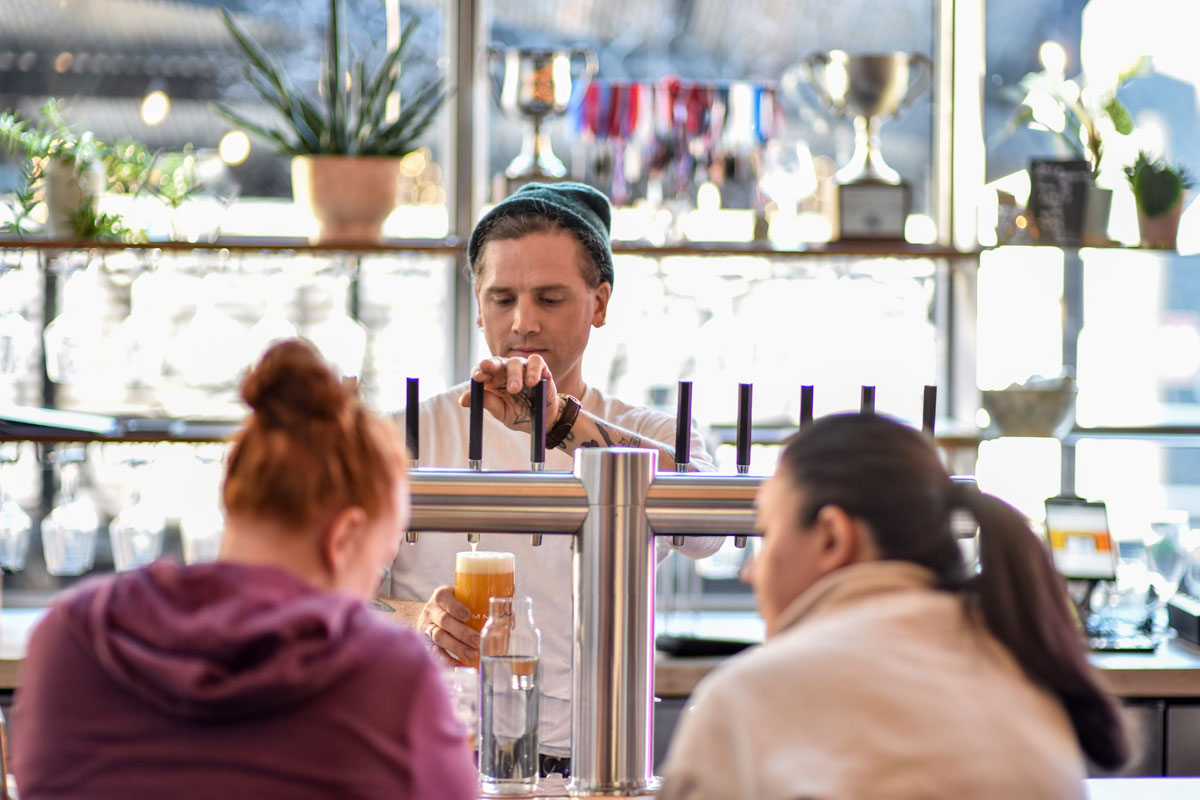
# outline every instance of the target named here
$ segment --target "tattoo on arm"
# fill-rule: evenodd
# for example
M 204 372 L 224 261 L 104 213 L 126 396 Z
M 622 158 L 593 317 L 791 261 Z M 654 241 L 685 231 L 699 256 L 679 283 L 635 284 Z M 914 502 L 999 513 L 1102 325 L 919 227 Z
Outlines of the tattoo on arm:
M 642 446 L 642 439 L 634 435 L 618 430 L 610 430 L 606 424 L 597 421 L 596 426 L 605 442 L 607 447 L 627 447 L 636 448 Z

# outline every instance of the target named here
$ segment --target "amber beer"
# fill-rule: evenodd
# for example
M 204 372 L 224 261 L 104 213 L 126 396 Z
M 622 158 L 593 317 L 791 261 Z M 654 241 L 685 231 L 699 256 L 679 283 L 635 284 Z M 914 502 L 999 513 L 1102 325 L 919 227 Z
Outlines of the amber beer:
M 510 597 L 514 596 L 515 562 L 514 554 L 503 552 L 465 552 L 457 553 L 455 572 L 455 596 L 470 609 L 471 616 L 465 623 L 476 631 L 481 631 L 488 617 L 489 599 L 493 597 Z M 477 660 L 469 666 L 477 666 Z

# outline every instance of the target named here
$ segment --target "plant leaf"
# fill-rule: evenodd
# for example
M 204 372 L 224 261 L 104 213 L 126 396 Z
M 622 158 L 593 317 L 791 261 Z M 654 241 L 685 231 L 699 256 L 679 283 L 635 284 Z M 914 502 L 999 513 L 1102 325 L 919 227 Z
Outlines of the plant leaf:
M 224 23 L 247 58 L 250 66 L 257 70 L 272 83 L 280 96 L 285 98 L 289 96 L 286 85 L 279 71 L 273 64 L 273 60 L 251 35 L 247 32 L 243 31 L 230 14 L 223 8 L 218 7 L 218 11 Z
M 337 133 L 341 125 L 339 115 L 339 98 L 343 96 L 344 89 L 341 80 L 340 57 L 340 25 L 339 0 L 329 0 L 330 15 L 327 36 L 327 47 L 325 57 L 325 84 L 326 95 L 329 142 L 334 152 L 340 152 Z
M 277 145 L 284 154 L 295 154 L 294 145 L 290 142 L 276 129 L 268 128 L 250 120 L 222 103 L 215 103 L 216 112 L 234 124 Z
M 1114 97 L 1109 101 L 1105 107 L 1105 111 L 1112 121 L 1115 129 L 1119 134 L 1128 135 L 1132 133 L 1133 129 L 1133 120 L 1127 108 L 1118 100 Z

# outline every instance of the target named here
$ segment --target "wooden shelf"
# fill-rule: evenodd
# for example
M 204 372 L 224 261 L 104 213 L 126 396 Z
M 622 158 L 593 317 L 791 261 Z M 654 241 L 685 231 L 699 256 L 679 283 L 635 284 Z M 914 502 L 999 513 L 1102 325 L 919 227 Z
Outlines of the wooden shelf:
M 1175 446 L 1200 446 L 1200 425 L 1168 424 L 1167 425 L 1074 427 L 1064 438 L 1064 442 L 1073 443 L 1081 439 L 1102 439 L 1111 438 L 1159 441 Z
M 15 423 L 0 419 L 0 442 L 27 441 L 45 444 L 68 443 L 145 443 L 166 442 L 189 443 L 218 443 L 228 441 L 240 426 L 241 422 L 225 421 L 153 419 L 144 418 L 119 418 L 112 433 L 99 433 L 81 430 L 69 430 L 44 426 Z
M 170 252 L 210 251 L 215 252 L 345 253 L 352 254 L 415 253 L 458 255 L 465 249 L 466 241 L 454 236 L 437 239 L 390 239 L 374 245 L 313 245 L 299 237 L 248 237 L 226 238 L 207 243 L 155 242 L 139 244 L 105 241 L 74 241 L 0 237 L 0 249 L 26 249 L 49 252 L 99 250 L 158 250 Z M 711 256 L 828 257 L 832 256 L 957 259 L 976 259 L 981 251 L 961 251 L 944 246 L 872 242 L 835 242 L 808 245 L 800 249 L 781 249 L 761 242 L 743 243 L 714 243 L 694 242 L 657 246 L 641 242 L 618 242 L 612 244 L 614 254 L 660 256 Z
M 171 242 L 155 242 L 136 244 L 108 241 L 75 241 L 0 237 L 0 249 L 25 249 L 41 251 L 138 250 L 158 250 L 172 252 L 208 251 L 213 252 L 269 252 L 292 253 L 298 252 L 336 254 L 341 253 L 366 254 L 404 252 L 459 255 L 465 244 L 455 236 L 441 239 L 393 239 L 372 245 L 312 245 L 306 239 L 289 237 L 247 237 L 227 238 L 205 243 Z

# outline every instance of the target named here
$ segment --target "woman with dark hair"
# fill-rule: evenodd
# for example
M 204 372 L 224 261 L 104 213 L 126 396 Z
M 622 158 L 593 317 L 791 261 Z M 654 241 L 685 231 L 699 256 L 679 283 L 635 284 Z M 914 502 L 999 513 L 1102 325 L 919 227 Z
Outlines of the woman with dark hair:
M 463 727 L 454 720 L 441 675 L 419 637 L 366 607 L 397 548 L 409 517 L 405 457 L 394 429 L 349 393 L 311 345 L 291 339 L 273 346 L 242 384 L 242 396 L 253 411 L 229 453 L 223 489 L 226 523 L 219 562 L 184 566 L 168 561 L 86 583 L 59 598 L 32 636 L 15 705 L 15 771 L 22 798 L 196 798 L 275 798 L 474 799 L 477 782 Z
M 790 441 L 757 499 L 757 519 L 764 542 L 748 573 L 767 627 L 767 643 L 732 660 L 701 683 L 672 743 L 661 800 L 748 798 L 767 800 L 826 797 L 935 798 L 1083 798 L 1084 755 L 1102 768 L 1115 769 L 1127 759 L 1128 747 L 1118 706 L 1097 682 L 1050 555 L 1019 513 L 1001 500 L 949 479 L 933 446 L 918 431 L 876 415 L 841 415 L 820 419 Z M 980 572 L 965 565 L 949 524 L 952 511 L 968 510 L 979 523 Z

